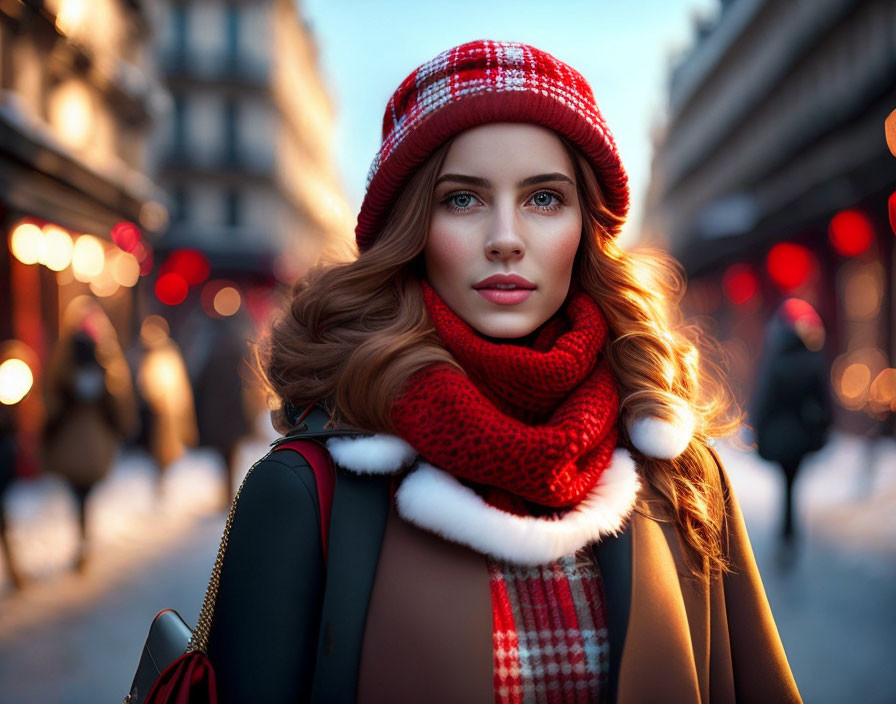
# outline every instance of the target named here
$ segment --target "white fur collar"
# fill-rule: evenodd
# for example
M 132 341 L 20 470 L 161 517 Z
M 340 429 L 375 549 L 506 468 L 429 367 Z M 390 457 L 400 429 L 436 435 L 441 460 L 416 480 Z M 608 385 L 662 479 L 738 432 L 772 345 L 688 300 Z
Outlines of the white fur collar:
M 422 462 L 403 480 L 396 493 L 396 507 L 399 515 L 410 523 L 494 558 L 525 565 L 543 564 L 572 553 L 581 547 L 619 530 L 632 508 L 639 486 L 635 464 L 627 450 L 620 448 L 615 451 L 611 464 L 585 499 L 559 519 L 516 516 L 489 505 L 474 491 L 464 485 L 449 473 Z M 400 472 L 416 459 L 416 453 L 410 445 L 395 436 L 377 435 L 357 438 L 332 438 L 326 443 L 335 463 L 359 474 L 391 474 Z
M 334 461 L 341 466 L 357 474 L 391 474 L 400 472 L 416 459 L 417 453 L 410 445 L 399 437 L 385 434 L 378 434 L 371 436 L 345 437 L 332 437 L 327 442 L 327 447 Z
M 632 508 L 639 486 L 635 464 L 627 450 L 619 447 L 614 454 L 612 462 L 588 496 L 559 519 L 516 516 L 489 505 L 474 491 L 446 472 L 424 463 L 403 481 L 396 494 L 396 506 L 399 514 L 411 523 L 494 558 L 522 565 L 536 565 L 551 562 L 607 535 L 619 531 Z

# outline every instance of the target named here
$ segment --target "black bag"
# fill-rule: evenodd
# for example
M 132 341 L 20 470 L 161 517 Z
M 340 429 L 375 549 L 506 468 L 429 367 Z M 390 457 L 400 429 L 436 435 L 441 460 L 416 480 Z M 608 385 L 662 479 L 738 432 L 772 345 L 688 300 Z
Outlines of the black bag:
M 165 669 L 187 651 L 193 632 L 175 610 L 167 609 L 159 613 L 152 622 L 129 693 L 123 700 L 123 704 L 143 704 L 152 686 Z

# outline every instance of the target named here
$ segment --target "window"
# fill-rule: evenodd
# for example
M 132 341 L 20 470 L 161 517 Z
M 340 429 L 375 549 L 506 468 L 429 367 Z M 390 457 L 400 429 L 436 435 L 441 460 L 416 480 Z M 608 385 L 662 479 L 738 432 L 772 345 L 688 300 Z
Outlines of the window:
M 233 227 L 241 225 L 242 198 L 238 189 L 232 188 L 227 190 L 226 195 L 226 225 Z
M 226 43 L 227 59 L 230 64 L 234 66 L 239 64 L 239 56 L 240 52 L 239 47 L 240 23 L 239 8 L 234 5 L 228 5 L 226 11 Z
M 229 98 L 224 101 L 224 153 L 226 162 L 232 164 L 237 161 L 238 151 L 238 136 L 239 132 L 238 119 L 238 105 L 235 99 Z

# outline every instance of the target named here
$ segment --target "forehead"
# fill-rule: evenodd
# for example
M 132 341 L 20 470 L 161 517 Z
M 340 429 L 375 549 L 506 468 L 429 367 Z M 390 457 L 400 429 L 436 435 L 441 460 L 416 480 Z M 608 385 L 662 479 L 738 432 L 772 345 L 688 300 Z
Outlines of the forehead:
M 541 173 L 560 172 L 574 179 L 574 169 L 569 153 L 560 138 L 551 130 L 537 125 L 525 123 L 494 123 L 471 128 L 461 133 L 454 138 L 439 173 L 459 173 L 494 178 L 505 176 L 510 179 L 529 176 Z

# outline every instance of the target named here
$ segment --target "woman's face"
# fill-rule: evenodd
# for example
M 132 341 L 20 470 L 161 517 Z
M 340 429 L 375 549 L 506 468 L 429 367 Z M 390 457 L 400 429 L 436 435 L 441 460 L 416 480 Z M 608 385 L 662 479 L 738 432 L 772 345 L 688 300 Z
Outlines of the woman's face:
M 498 123 L 475 127 L 460 134 L 452 142 L 436 182 L 428 237 L 424 252 L 427 277 L 431 285 L 458 316 L 483 335 L 498 338 L 520 338 L 534 331 L 559 309 L 567 295 L 582 228 L 582 216 L 577 194 L 573 163 L 562 142 L 551 130 L 530 124 Z

